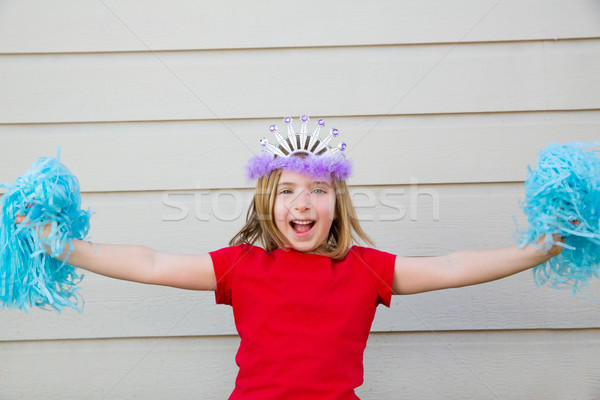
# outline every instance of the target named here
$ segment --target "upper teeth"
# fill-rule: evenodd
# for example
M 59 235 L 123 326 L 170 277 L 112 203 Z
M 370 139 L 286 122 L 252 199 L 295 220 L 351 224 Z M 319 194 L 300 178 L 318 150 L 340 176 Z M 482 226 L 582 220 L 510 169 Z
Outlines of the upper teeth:
M 313 222 L 311 221 L 292 221 L 293 223 L 298 224 L 309 224 Z

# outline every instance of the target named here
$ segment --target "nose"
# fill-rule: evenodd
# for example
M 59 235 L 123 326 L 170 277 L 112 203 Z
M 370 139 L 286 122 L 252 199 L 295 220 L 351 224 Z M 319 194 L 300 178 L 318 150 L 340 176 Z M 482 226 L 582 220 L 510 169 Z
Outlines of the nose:
M 305 211 L 311 208 L 311 204 L 310 191 L 306 190 L 303 190 L 294 198 L 293 203 L 293 208 L 296 210 L 301 211 Z

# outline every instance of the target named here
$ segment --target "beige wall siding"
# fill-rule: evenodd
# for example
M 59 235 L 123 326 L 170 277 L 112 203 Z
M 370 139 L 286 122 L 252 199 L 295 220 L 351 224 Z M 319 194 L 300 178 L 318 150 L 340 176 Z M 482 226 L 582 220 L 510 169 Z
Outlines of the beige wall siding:
M 258 140 L 269 134 L 268 125 L 281 121 L 277 116 L 270 119 L 211 121 L 191 121 L 59 124 L 0 124 L 0 134 L 7 149 L 20 147 L 19 152 L 0 158 L 0 168 L 4 180 L 13 180 L 31 165 L 31 161 L 40 155 L 55 155 L 59 145 L 62 149 L 61 158 L 79 178 L 83 192 L 97 192 L 249 188 L 253 184 L 244 178 L 243 169 L 247 159 L 259 148 Z M 572 140 L 593 141 L 599 139 L 600 110 L 583 111 L 425 115 L 332 117 L 327 118 L 328 126 L 340 127 L 340 139 L 348 143 L 347 155 L 356 165 L 354 176 L 348 181 L 353 185 L 406 185 L 414 182 L 438 184 L 455 183 L 507 182 L 524 181 L 528 165 L 535 165 L 536 155 L 548 141 L 563 142 Z M 221 174 L 206 174 L 215 165 L 219 165 Z
M 541 40 L 599 37 L 598 17 L 600 7 L 595 0 L 572 0 L 568 2 L 540 0 L 529 0 L 525 3 L 515 0 L 463 0 L 451 2 L 440 0 L 421 1 L 415 0 L 398 1 L 386 0 L 367 4 L 359 0 L 349 0 L 343 3 L 308 0 L 301 4 L 291 1 L 264 0 L 258 4 L 229 1 L 201 2 L 190 0 L 173 0 L 167 3 L 159 0 L 141 0 L 90 2 L 71 0 L 56 0 L 51 3 L 41 0 L 3 3 L 0 18 L 0 53 L 56 53 L 188 50 L 372 45 Z
M 0 89 L 8 95 L 0 103 L 0 121 L 11 123 L 83 122 L 218 119 L 272 117 L 303 112 L 312 115 L 331 116 L 497 112 L 598 109 L 600 105 L 597 71 L 600 67 L 600 38 L 567 41 L 538 41 L 447 44 L 301 48 L 124 53 L 46 54 L 2 56 L 4 77 Z
M 501 399 L 520 400 L 543 399 L 595 399 L 600 391 L 598 356 L 600 352 L 599 329 L 576 331 L 507 331 L 420 333 L 375 333 L 371 335 L 365 354 L 365 382 L 357 392 L 364 399 L 440 399 L 461 400 L 465 399 L 494 400 Z M 0 346 L 1 364 L 14 366 L 3 371 L 0 392 L 3 399 L 34 398 L 70 400 L 95 399 L 117 400 L 138 398 L 147 399 L 226 399 L 231 390 L 237 370 L 232 360 L 239 342 L 238 336 L 210 336 L 205 337 L 125 339 L 64 341 L 8 342 Z M 27 371 L 16 369 L 16 365 L 28 365 Z
M 438 255 L 457 249 L 510 245 L 515 227 L 512 217 L 519 216 L 519 204 L 522 200 L 522 184 L 463 184 L 371 187 L 359 186 L 351 188 L 360 218 L 380 249 L 404 255 Z M 66 312 L 62 314 L 33 310 L 28 314 L 12 311 L 0 312 L 3 340 L 73 339 L 212 335 L 235 334 L 231 309 L 225 306 L 215 306 L 213 292 L 193 292 L 114 280 L 89 273 L 80 286 L 86 304 L 84 313 Z M 497 282 L 466 288 L 408 296 L 396 296 L 390 309 L 380 308 L 373 326 L 374 331 L 408 331 L 500 329 L 559 329 L 596 328 L 600 322 L 597 304 L 580 296 L 572 298 L 569 291 L 535 287 L 530 271 Z M 224 246 L 240 227 L 252 191 L 233 191 L 86 193 L 83 202 L 94 210 L 92 239 L 100 243 L 107 242 L 141 244 L 167 251 L 204 253 Z M 231 193 L 235 193 L 245 206 L 239 206 Z M 600 287 L 600 282 L 594 282 L 594 294 Z M 386 199 L 385 206 L 377 199 Z M 439 212 L 434 206 L 439 201 Z
M 137 243 L 172 252 L 204 253 L 224 246 L 242 224 L 253 184 L 243 178 L 243 166 L 274 119 L 306 113 L 339 128 L 357 170 L 349 184 L 363 224 L 382 250 L 413 256 L 440 255 L 457 249 L 502 246 L 514 243 L 515 221 L 526 226 L 519 209 L 527 167 L 549 141 L 600 141 L 600 3 L 594 0 L 550 1 L 476 1 L 286 2 L 109 1 L 95 2 L 64 0 L 51 2 L 0 2 L 0 181 L 15 181 L 39 155 L 54 155 L 61 145 L 62 159 L 80 179 L 84 204 L 93 209 L 91 239 L 98 242 Z M 529 271 L 501 281 L 468 288 L 394 298 L 390 309 L 379 308 L 365 356 L 365 384 L 358 390 L 362 399 L 595 399 L 600 397 L 600 310 L 598 304 L 564 290 L 536 287 Z M 234 357 L 238 343 L 230 307 L 215 306 L 213 292 L 194 292 L 116 281 L 89 273 L 81 285 L 84 313 L 0 310 L 0 399 L 225 398 L 232 389 L 236 371 Z M 587 294 L 600 299 L 600 284 L 594 281 Z

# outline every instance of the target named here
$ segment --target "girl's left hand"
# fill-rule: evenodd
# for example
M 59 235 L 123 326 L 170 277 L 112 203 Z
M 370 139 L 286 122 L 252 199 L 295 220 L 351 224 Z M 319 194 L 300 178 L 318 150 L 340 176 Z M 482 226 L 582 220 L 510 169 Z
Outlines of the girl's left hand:
M 551 248 L 547 250 L 543 249 L 541 250 L 545 251 L 549 259 L 556 256 L 560 254 L 563 249 L 563 247 L 556 244 L 551 247 Z M 554 242 L 558 242 L 565 243 L 565 239 L 559 234 L 554 234 L 553 237 Z M 545 237 L 541 236 L 538 240 L 536 244 L 540 246 L 544 246 Z M 574 220 L 569 222 L 576 227 L 580 225 L 581 221 L 577 220 Z
M 556 256 L 560 254 L 563 249 L 563 247 L 555 243 L 550 249 L 543 248 L 545 241 L 545 236 L 541 236 L 538 240 L 536 244 L 542 248 L 537 251 L 544 252 L 548 259 Z M 553 234 L 553 238 L 554 242 L 559 242 L 564 243 L 566 239 L 559 234 Z

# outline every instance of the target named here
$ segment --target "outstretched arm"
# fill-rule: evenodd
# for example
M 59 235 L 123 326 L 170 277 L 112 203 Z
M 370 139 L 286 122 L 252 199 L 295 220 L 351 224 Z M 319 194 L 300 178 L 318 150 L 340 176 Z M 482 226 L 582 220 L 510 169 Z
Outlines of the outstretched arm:
M 393 294 L 412 294 L 434 290 L 459 287 L 492 281 L 512 275 L 548 261 L 552 257 L 560 253 L 563 247 L 555 246 L 547 251 L 528 246 L 522 249 L 513 246 L 507 248 L 459 251 L 444 256 L 434 257 L 397 257 L 395 267 L 393 287 Z
M 162 253 L 146 247 L 131 245 L 92 244 L 88 242 L 73 239 L 73 247 L 67 262 L 71 265 L 96 273 L 113 278 L 151 284 L 177 287 L 185 289 L 202 290 L 215 290 L 216 280 L 212 262 L 210 255 L 190 255 Z M 69 248 L 65 249 L 59 259 L 64 259 Z M 24 217 L 18 216 L 16 223 L 23 223 Z M 47 235 L 51 227 L 47 226 L 43 234 Z
M 127 245 L 93 244 L 81 241 L 74 241 L 74 248 L 69 257 L 68 264 L 109 277 L 149 284 L 161 285 L 196 290 L 215 290 L 216 282 L 212 261 L 210 255 L 194 255 L 162 253 L 143 246 Z

